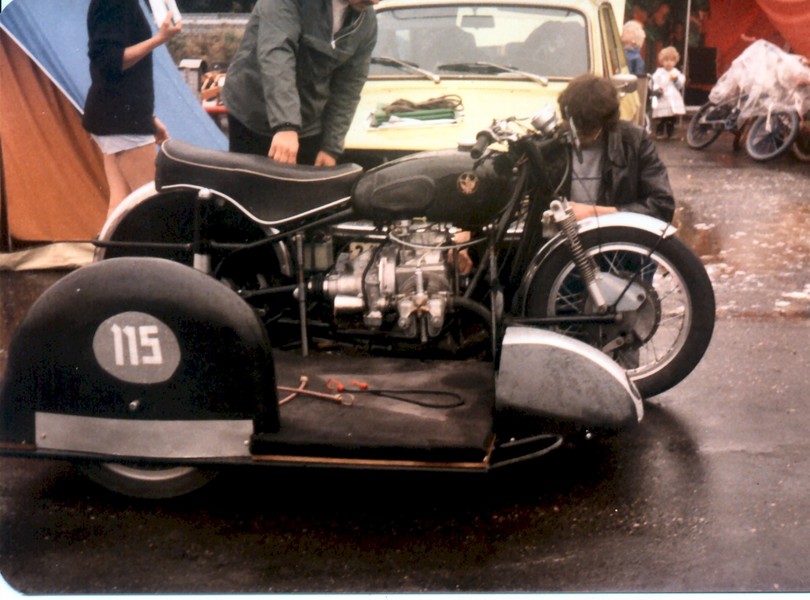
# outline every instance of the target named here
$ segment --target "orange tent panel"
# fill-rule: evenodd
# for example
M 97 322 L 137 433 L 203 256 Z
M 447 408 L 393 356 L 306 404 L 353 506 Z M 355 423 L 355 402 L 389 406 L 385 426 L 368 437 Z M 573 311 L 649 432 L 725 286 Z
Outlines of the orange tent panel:
M 21 242 L 46 242 L 90 239 L 99 232 L 106 216 L 108 193 L 101 153 L 82 126 L 80 113 L 27 54 L 6 34 L 0 30 L 0 134 L 4 212 L 11 239 Z

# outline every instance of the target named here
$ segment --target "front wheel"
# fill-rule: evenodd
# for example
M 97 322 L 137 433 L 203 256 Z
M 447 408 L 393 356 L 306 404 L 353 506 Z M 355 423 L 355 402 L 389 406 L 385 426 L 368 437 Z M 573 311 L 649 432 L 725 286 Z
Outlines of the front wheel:
M 701 107 L 693 117 L 688 125 L 686 138 L 687 143 L 691 148 L 698 149 L 704 148 L 708 146 L 717 139 L 723 129 L 724 108 L 713 103 L 707 103 Z
M 168 466 L 164 467 L 148 466 L 135 466 L 119 463 L 89 463 L 81 466 L 81 471 L 92 481 L 113 492 L 132 497 L 148 499 L 163 499 L 176 497 L 190 493 L 202 487 L 216 476 L 216 471 L 206 470 L 188 466 Z
M 586 253 L 594 259 L 600 271 L 615 281 L 633 282 L 644 289 L 643 301 L 631 311 L 619 312 L 615 323 L 573 323 L 557 326 L 558 331 L 601 349 L 625 369 L 643 397 L 650 397 L 671 388 L 684 379 L 698 364 L 710 343 L 715 319 L 715 305 L 713 289 L 705 269 L 696 255 L 679 239 L 672 237 L 664 239 L 646 231 L 629 228 L 612 228 L 586 232 L 580 236 Z M 568 248 L 563 244 L 556 248 L 539 267 L 527 288 L 523 303 L 523 314 L 528 317 L 574 317 L 594 315 L 595 310 Z M 620 283 L 618 290 L 629 289 Z
M 795 141 L 800 129 L 799 115 L 794 111 L 788 112 L 774 112 L 769 115 L 757 117 L 751 125 L 746 142 L 746 149 L 750 157 L 758 161 L 766 161 L 779 156 L 788 150 Z

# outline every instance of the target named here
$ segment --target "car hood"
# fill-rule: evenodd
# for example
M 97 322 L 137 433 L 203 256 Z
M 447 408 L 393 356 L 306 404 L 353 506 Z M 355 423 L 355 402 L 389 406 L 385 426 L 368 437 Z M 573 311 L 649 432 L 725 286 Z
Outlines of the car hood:
M 478 132 L 490 126 L 493 120 L 511 117 L 530 118 L 546 105 L 556 106 L 556 99 L 568 81 L 551 81 L 548 86 L 532 81 L 523 81 L 510 78 L 494 77 L 490 79 L 458 79 L 444 78 L 437 84 L 429 80 L 369 80 L 364 87 L 354 120 L 346 138 L 346 150 L 398 150 L 407 151 L 430 150 L 455 147 L 460 143 L 473 143 Z M 442 118 L 434 120 L 409 120 L 398 123 L 389 122 L 376 126 L 370 124 L 370 117 L 384 107 L 399 99 L 417 103 L 446 95 L 457 95 L 461 100 L 464 109 L 456 113 L 455 118 Z

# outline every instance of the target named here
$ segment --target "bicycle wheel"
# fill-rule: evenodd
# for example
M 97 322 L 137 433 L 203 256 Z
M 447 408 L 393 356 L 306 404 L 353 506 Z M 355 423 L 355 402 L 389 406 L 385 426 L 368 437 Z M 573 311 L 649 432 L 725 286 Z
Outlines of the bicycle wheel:
M 697 149 L 701 149 L 706 147 L 716 140 L 722 131 L 723 124 L 722 120 L 718 120 L 718 112 L 723 108 L 713 103 L 709 102 L 701 107 L 698 112 L 694 115 L 688 126 L 686 138 L 687 144 L 692 148 Z
M 792 150 L 797 159 L 803 162 L 810 162 L 810 123 L 805 121 L 800 128 L 800 130 L 792 147 Z
M 764 161 L 772 159 L 786 152 L 794 142 L 798 134 L 800 125 L 798 112 L 792 111 L 788 112 L 774 112 L 769 115 L 757 117 L 752 124 L 746 140 L 746 149 L 750 157 L 757 161 Z

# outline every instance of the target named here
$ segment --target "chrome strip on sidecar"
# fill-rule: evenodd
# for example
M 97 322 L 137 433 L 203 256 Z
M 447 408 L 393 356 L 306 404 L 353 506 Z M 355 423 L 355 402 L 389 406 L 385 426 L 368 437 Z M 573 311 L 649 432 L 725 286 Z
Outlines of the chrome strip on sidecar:
M 249 439 L 253 432 L 253 420 L 183 420 L 167 421 L 106 418 L 38 412 L 34 415 L 37 447 L 43 449 L 91 453 L 114 456 L 153 458 L 225 458 L 250 456 Z

